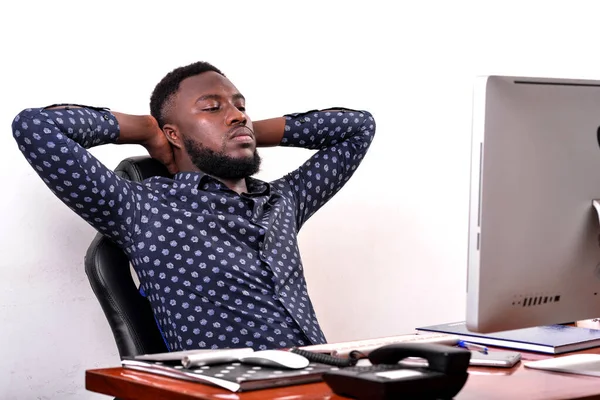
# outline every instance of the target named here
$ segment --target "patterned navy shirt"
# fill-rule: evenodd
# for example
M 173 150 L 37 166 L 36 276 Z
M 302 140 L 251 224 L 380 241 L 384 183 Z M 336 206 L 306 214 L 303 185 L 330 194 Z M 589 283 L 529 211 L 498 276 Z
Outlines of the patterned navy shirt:
M 324 343 L 325 338 L 308 295 L 297 239 L 300 227 L 347 182 L 364 157 L 375 133 L 375 122 L 367 111 L 316 111 L 286 115 L 285 132 L 281 144 L 319 150 L 298 169 L 270 183 L 251 178 L 247 179 L 248 193 L 238 194 L 217 180 L 201 172 L 179 172 L 172 179 L 155 177 L 139 183 L 120 178 L 91 155 L 86 149 L 98 145 L 117 142 L 120 130 L 116 118 L 106 109 L 86 107 L 61 109 L 36 108 L 23 110 L 13 121 L 13 134 L 24 156 L 56 196 L 100 232 L 109 237 L 125 251 L 140 279 L 141 286 L 150 302 L 157 321 L 171 350 L 203 348 L 250 347 L 257 349 L 277 348 Z

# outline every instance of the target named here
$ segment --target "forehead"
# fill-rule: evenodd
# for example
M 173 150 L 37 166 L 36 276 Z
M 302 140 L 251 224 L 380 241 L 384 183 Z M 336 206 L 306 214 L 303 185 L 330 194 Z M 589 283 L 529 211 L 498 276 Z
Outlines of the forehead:
M 238 89 L 225 77 L 213 71 L 209 71 L 204 73 L 186 78 L 180 83 L 177 97 L 183 100 L 186 99 L 196 99 L 203 96 L 210 95 L 223 96 L 221 97 L 228 98 L 239 93 Z

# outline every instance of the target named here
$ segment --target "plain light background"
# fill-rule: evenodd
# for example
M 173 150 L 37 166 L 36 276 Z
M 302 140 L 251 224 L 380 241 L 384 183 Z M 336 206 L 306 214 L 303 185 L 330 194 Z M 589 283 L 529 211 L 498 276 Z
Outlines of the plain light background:
M 170 69 L 202 59 L 218 66 L 244 94 L 253 120 L 331 106 L 371 110 L 377 122 L 377 135 L 364 163 L 346 187 L 306 224 L 299 238 L 312 300 L 329 341 L 337 341 L 408 333 L 417 326 L 465 319 L 465 305 L 472 80 L 476 75 L 493 74 L 600 79 L 600 53 L 598 49 L 598 8 L 593 1 L 397 1 L 320 1 L 212 1 L 3 2 L 0 8 L 0 54 L 2 58 L 0 110 L 0 214 L 0 399 L 99 399 L 105 397 L 84 391 L 84 370 L 119 365 L 113 336 L 85 276 L 82 259 L 95 231 L 59 202 L 31 169 L 15 145 L 10 128 L 13 117 L 24 108 L 67 102 L 104 106 L 123 112 L 147 114 L 151 89 Z M 262 179 L 273 179 L 296 167 L 311 154 L 306 150 L 272 149 L 263 152 Z M 145 153 L 141 146 L 107 146 L 92 150 L 111 169 L 124 157 Z

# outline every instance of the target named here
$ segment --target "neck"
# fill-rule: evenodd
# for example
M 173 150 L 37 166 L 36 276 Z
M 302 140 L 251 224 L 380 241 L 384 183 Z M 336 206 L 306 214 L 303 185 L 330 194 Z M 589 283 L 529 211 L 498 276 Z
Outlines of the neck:
M 217 179 L 227 186 L 229 189 L 239 194 L 246 192 L 247 194 L 247 190 L 246 179 L 242 178 L 243 179 L 233 180 L 228 180 L 215 177 L 215 179 Z

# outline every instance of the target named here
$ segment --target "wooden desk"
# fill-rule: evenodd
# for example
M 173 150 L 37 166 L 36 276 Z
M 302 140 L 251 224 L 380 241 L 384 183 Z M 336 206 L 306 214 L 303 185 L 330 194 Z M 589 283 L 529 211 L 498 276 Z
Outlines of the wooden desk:
M 234 393 L 218 388 L 121 368 L 86 370 L 86 389 L 96 392 L 118 397 L 122 399 L 187 400 L 197 399 L 218 400 L 261 400 L 265 399 L 306 400 L 326 399 L 331 400 L 341 400 L 345 398 L 333 394 L 324 382 L 305 385 L 300 385 L 241 393 Z M 470 376 L 465 386 L 455 399 L 460 400 L 516 400 L 520 399 L 527 400 L 600 399 L 600 378 L 525 369 L 522 362 L 510 369 L 470 367 Z M 528 353 L 523 353 L 523 361 L 529 361 L 548 358 L 551 356 Z M 600 347 L 577 353 L 589 353 L 600 354 Z

